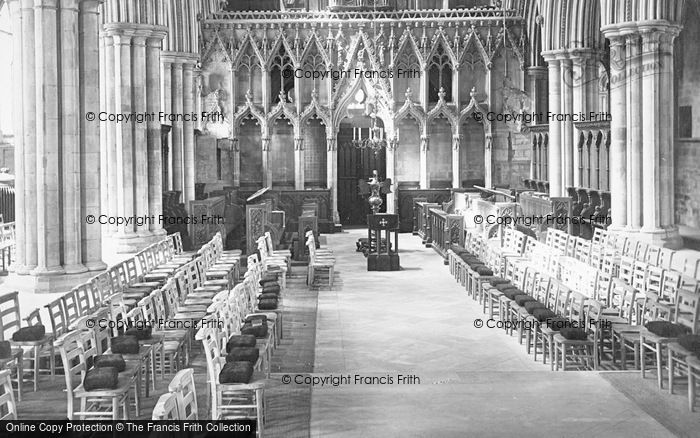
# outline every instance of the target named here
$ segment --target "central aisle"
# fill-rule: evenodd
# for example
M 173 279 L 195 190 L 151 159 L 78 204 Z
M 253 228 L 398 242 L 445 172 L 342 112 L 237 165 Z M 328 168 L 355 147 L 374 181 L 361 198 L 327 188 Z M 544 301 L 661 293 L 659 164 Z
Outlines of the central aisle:
M 666 429 L 594 372 L 550 372 L 549 366 L 532 360 L 518 342 L 498 329 L 474 328 L 475 318 L 486 319 L 479 307 L 451 277 L 448 268 L 434 251 L 423 247 L 417 237 L 402 233 L 399 244 L 402 272 L 366 272 L 366 258 L 355 250 L 356 239 L 366 236 L 366 230 L 352 230 L 327 236 L 327 246 L 333 249 L 336 257 L 336 280 L 332 291 L 326 287 L 319 290 L 314 377 L 351 377 L 339 386 L 315 386 L 312 390 L 311 435 L 315 437 L 343 436 L 498 437 L 514 432 L 519 436 L 672 436 Z M 420 384 L 399 383 L 399 375 L 416 377 Z M 366 380 L 374 377 L 375 385 L 356 382 L 356 376 Z

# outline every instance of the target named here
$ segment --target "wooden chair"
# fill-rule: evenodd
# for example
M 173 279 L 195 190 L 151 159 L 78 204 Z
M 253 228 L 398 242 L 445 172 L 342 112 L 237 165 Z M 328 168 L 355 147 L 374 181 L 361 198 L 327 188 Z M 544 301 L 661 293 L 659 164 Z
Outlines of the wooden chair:
M 177 398 L 177 403 L 179 414 L 179 419 L 184 420 L 198 420 L 198 411 L 196 389 L 194 378 L 194 371 L 191 367 L 179 371 L 172 379 L 168 387 L 169 392 L 175 394 Z
M 129 418 L 129 394 L 133 377 L 127 373 L 120 373 L 116 389 L 87 391 L 83 387 L 83 381 L 88 369 L 84 347 L 84 340 L 85 332 L 77 331 L 67 333 L 57 340 L 57 346 L 60 352 L 65 372 L 67 399 L 67 419 L 72 420 L 125 420 Z M 77 398 L 79 402 L 77 407 L 75 402 Z
M 162 394 L 158 400 L 153 410 L 152 416 L 152 420 L 161 421 L 174 421 L 183 419 L 180 415 L 181 410 L 178 404 L 178 399 L 177 394 L 170 392 Z
M 587 339 L 583 340 L 573 340 L 565 338 L 561 333 L 555 334 L 553 339 L 555 354 L 555 369 L 559 370 L 560 365 L 563 371 L 567 370 L 568 358 L 575 358 L 587 367 L 597 370 L 599 359 L 598 355 L 599 341 L 599 332 L 595 328 L 599 324 L 602 307 L 599 303 L 593 300 L 588 300 L 581 294 L 573 291 L 570 295 L 569 313 L 568 317 L 573 326 L 587 333 Z M 596 323 L 589 323 L 591 321 Z
M 52 378 L 55 376 L 55 367 L 54 338 L 53 333 L 48 332 L 40 339 L 36 341 L 28 341 L 20 342 L 12 340 L 13 334 L 21 328 L 21 324 L 18 292 L 14 292 L 0 296 L 0 340 L 8 340 L 14 346 L 20 348 L 25 351 L 23 359 L 31 363 L 30 367 L 23 367 L 32 377 L 34 391 L 38 391 L 38 381 L 41 370 L 40 365 L 41 359 L 48 356 L 49 362 L 49 372 Z M 39 317 L 39 312 L 35 311 L 30 316 L 29 324 L 41 324 Z
M 191 331 L 186 329 L 180 329 L 174 326 L 170 329 L 168 319 L 165 313 L 162 290 L 157 289 L 150 295 L 139 302 L 138 309 L 141 313 L 141 317 L 143 321 L 158 321 L 161 325 L 153 328 L 152 335 L 162 338 L 163 346 L 162 357 L 159 361 L 161 370 L 161 376 L 164 377 L 166 367 L 169 373 L 175 373 L 182 366 L 187 366 L 189 362 Z
M 689 355 L 686 360 L 686 364 L 688 371 L 688 403 L 690 412 L 694 412 L 696 388 L 696 379 L 700 379 L 700 358 L 692 355 Z
M 0 386 L 2 389 L 2 393 L 0 396 L 0 421 L 15 420 L 19 419 L 12 386 L 10 370 L 2 370 L 0 373 Z
M 642 378 L 644 378 L 646 373 L 645 359 L 647 350 L 656 354 L 654 355 L 657 371 L 657 381 L 659 389 L 663 389 L 663 361 L 664 351 L 671 343 L 675 343 L 672 351 L 668 352 L 669 357 L 673 357 L 674 351 L 681 355 L 683 352 L 675 347 L 678 338 L 658 336 L 644 328 L 640 333 L 640 365 Z M 684 326 L 694 333 L 696 333 L 698 328 L 698 318 L 700 314 L 700 294 L 695 290 L 689 290 L 682 287 L 678 292 L 678 299 L 674 311 L 674 323 Z M 674 363 L 669 363 L 670 372 L 672 370 Z M 669 381 L 672 382 L 673 376 L 669 375 Z
M 307 283 L 309 286 L 313 285 L 317 272 L 322 271 L 326 271 L 328 276 L 328 286 L 332 288 L 335 263 L 335 259 L 331 257 L 321 257 L 317 255 L 315 243 L 312 232 L 307 239 L 306 244 L 309 251 L 309 261 L 307 277 Z M 282 277 L 285 276 L 283 272 Z
M 210 387 L 211 401 L 211 420 L 230 419 L 251 419 L 257 421 L 257 429 L 259 436 L 264 436 L 264 380 L 258 376 L 254 376 L 251 382 L 247 384 L 223 384 L 219 382 L 219 375 L 226 359 L 220 355 L 220 348 L 213 330 L 201 329 L 197 335 L 197 339 L 202 341 L 207 361 L 208 378 Z

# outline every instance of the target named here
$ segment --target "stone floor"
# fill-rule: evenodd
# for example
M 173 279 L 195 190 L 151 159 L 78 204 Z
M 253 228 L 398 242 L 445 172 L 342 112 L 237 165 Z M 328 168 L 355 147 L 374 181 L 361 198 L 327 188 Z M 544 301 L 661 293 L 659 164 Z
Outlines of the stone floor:
M 474 328 L 474 320 L 484 317 L 479 307 L 451 278 L 447 268 L 433 250 L 422 247 L 418 238 L 405 234 L 400 236 L 402 272 L 366 272 L 365 257 L 354 251 L 355 241 L 364 234 L 360 229 L 327 236 L 327 242 L 336 254 L 337 280 L 332 290 L 319 290 L 314 377 L 349 376 L 350 383 L 334 386 L 314 386 L 312 390 L 311 433 L 312 437 L 400 436 L 404 437 L 451 436 L 538 436 L 575 437 L 581 436 L 652 437 L 675 436 L 665 426 L 596 372 L 555 372 L 526 354 L 523 346 L 500 329 Z M 400 375 L 418 377 L 420 384 L 399 381 Z M 700 419 L 700 415 L 685 412 L 684 421 Z M 363 383 L 371 377 L 383 379 L 374 384 Z M 682 406 L 684 390 L 679 390 L 678 399 Z M 364 382 L 355 382 L 356 375 Z

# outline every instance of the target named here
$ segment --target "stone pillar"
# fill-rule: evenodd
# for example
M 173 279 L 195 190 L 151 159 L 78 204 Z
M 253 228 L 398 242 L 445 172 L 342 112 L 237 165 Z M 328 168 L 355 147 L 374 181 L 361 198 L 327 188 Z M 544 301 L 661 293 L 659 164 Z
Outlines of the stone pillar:
M 240 149 L 239 140 L 237 136 L 232 137 L 233 157 L 233 187 L 240 187 L 240 171 L 241 167 L 240 156 Z
M 138 215 L 149 215 L 149 190 L 147 129 L 148 122 L 133 124 L 133 165 L 134 173 L 133 177 L 134 199 L 134 212 Z M 143 28 L 135 31 L 132 40 L 132 71 L 133 77 L 132 84 L 133 96 L 132 94 L 133 103 L 132 108 L 138 114 L 145 114 L 147 107 L 146 87 L 148 79 L 146 75 L 146 36 L 151 33 Z M 150 236 L 150 226 L 136 228 L 137 236 Z
M 567 118 L 561 124 L 561 131 L 562 177 L 562 193 L 566 193 L 567 188 L 576 185 L 573 172 L 577 172 L 578 156 L 578 150 L 575 145 L 574 138 L 573 122 L 570 117 L 575 111 L 573 104 L 574 95 L 572 61 L 567 55 L 562 54 L 560 60 L 560 69 L 561 77 L 560 81 L 561 91 L 561 107 L 559 113 Z
M 102 172 L 106 180 L 106 191 L 105 195 L 107 199 L 104 212 L 111 217 L 118 216 L 116 191 L 118 186 L 117 179 L 117 169 L 116 165 L 117 157 L 117 150 L 116 133 L 117 125 L 114 123 L 104 123 L 104 130 L 106 135 L 105 142 L 106 165 Z M 105 100 L 103 106 L 105 113 L 109 114 L 114 110 L 115 106 L 116 92 L 115 81 L 116 77 L 115 70 L 116 66 L 115 59 L 115 46 L 114 39 L 109 32 L 103 31 L 104 57 L 104 62 L 103 67 L 105 80 L 104 85 L 105 93 L 104 91 Z M 110 235 L 116 233 L 117 229 L 116 224 L 107 224 L 103 229 Z
M 294 156 L 295 178 L 295 190 L 304 190 L 305 185 L 304 162 L 304 143 L 303 138 L 299 132 L 299 135 L 294 137 Z
M 642 65 L 640 46 L 641 41 L 638 33 L 626 34 L 626 85 L 627 135 L 627 181 L 628 193 L 627 200 L 628 218 L 627 223 L 629 231 L 638 231 L 642 225 L 642 184 L 642 93 L 642 85 L 640 71 Z
M 338 205 L 337 192 L 337 131 L 331 127 L 327 127 L 326 130 L 327 156 L 327 187 L 331 192 L 331 209 L 333 216 L 334 223 L 339 224 L 340 222 L 337 205 Z
M 59 162 L 61 162 L 59 130 L 59 111 L 66 111 L 59 99 L 59 70 L 61 65 L 57 39 L 66 35 L 57 33 L 60 29 L 57 20 L 57 0 L 36 0 L 34 5 L 35 45 L 34 49 L 36 82 L 35 92 L 36 130 L 36 196 L 37 266 L 31 272 L 35 276 L 63 275 L 65 271 L 61 264 L 61 227 L 56 213 L 62 214 L 59 201 L 61 195 L 60 188 Z M 74 109 L 79 111 L 78 102 L 67 97 Z
M 457 135 L 453 135 L 452 142 L 452 188 L 460 188 L 461 184 L 461 177 L 460 154 L 460 137 L 458 133 Z
M 184 203 L 184 178 L 183 155 L 184 151 L 183 136 L 183 123 L 180 117 L 172 121 L 172 139 L 171 146 L 172 166 L 172 189 L 178 191 L 182 192 L 181 199 Z M 171 65 L 172 78 L 171 79 L 171 97 L 172 99 L 171 110 L 174 115 L 183 114 L 183 66 L 182 62 L 173 61 Z
M 161 91 L 161 110 L 168 114 L 172 113 L 172 80 L 173 76 L 172 67 L 172 63 L 164 57 L 161 51 L 161 78 L 162 84 Z M 173 153 L 173 134 L 172 130 L 173 126 L 172 122 L 167 121 L 163 123 L 171 127 L 167 134 L 168 144 L 168 150 L 167 159 L 161 164 L 167 168 L 167 180 L 163 182 L 164 189 L 169 191 L 174 190 L 173 179 L 173 167 L 172 163 Z
M 420 138 L 420 172 L 419 181 L 421 189 L 430 189 L 430 179 L 428 163 L 429 139 L 428 135 L 425 132 Z
M 157 216 L 162 214 L 162 207 L 163 187 L 167 182 L 162 180 L 162 168 L 164 164 L 162 158 L 161 125 L 160 120 L 155 119 L 148 121 L 147 128 L 148 182 L 148 214 Z M 152 30 L 146 42 L 146 98 L 147 112 L 157 114 L 161 109 L 161 49 L 162 41 L 166 34 L 166 28 Z M 166 232 L 159 221 L 154 221 L 149 228 L 154 235 L 162 235 Z
M 392 183 L 391 192 L 387 194 L 387 198 L 386 213 L 396 213 L 396 194 L 397 190 L 395 173 L 396 163 L 396 149 L 398 146 L 398 139 L 395 137 L 387 140 L 386 157 L 386 179 L 390 179 Z
M 102 269 L 101 255 L 100 226 L 88 222 L 85 215 L 100 215 L 100 154 L 99 123 L 95 119 L 100 111 L 99 95 L 97 0 L 66 0 L 59 3 L 55 0 L 14 0 L 8 3 L 12 27 L 12 43 L 14 55 L 12 66 L 13 83 L 12 106 L 14 110 L 16 185 L 16 242 L 18 247 L 11 267 L 14 272 L 5 282 L 8 288 L 24 291 L 52 292 L 66 290 L 87 279 L 87 269 Z
M 14 256 L 15 262 L 12 268 L 17 274 L 27 274 L 27 264 L 25 243 L 27 234 L 26 224 L 27 220 L 25 204 L 31 204 L 31 199 L 25 198 L 26 177 L 25 162 L 25 151 L 24 138 L 26 131 L 24 127 L 25 111 L 27 102 L 23 101 L 23 93 L 26 79 L 23 74 L 24 60 L 30 53 L 24 47 L 23 19 L 20 0 L 8 0 L 8 6 L 13 38 L 12 43 L 12 50 L 15 60 L 12 64 L 12 99 L 15 106 L 12 112 L 13 120 L 14 144 L 15 151 L 14 156 L 15 178 L 15 238 L 16 248 Z
M 194 66 L 192 62 L 187 62 L 183 64 L 183 91 L 183 113 L 185 117 L 183 125 L 183 176 L 184 180 L 183 195 L 183 199 L 187 208 L 189 207 L 189 202 L 195 199 L 195 149 L 194 126 L 194 121 L 191 117 L 194 112 L 194 85 L 193 68 Z
M 103 152 L 107 147 L 102 147 L 101 136 L 107 130 L 103 123 L 89 122 L 78 113 L 80 124 L 80 151 L 78 161 L 81 174 L 80 210 L 77 215 L 81 238 L 80 252 L 82 255 L 81 262 L 88 271 L 102 271 L 108 266 L 102 261 L 102 226 L 97 222 L 90 224 L 85 219 L 89 214 L 96 215 L 102 212 L 101 205 L 107 194 L 102 195 L 101 191 L 105 189 L 106 184 L 102 184 L 104 166 L 102 164 L 107 158 Z M 80 69 L 79 73 L 80 107 L 92 111 L 100 107 L 100 76 L 99 4 L 100 0 L 81 0 L 79 20 Z
M 114 183 L 109 185 L 110 206 L 116 202 L 116 216 L 127 218 L 133 217 L 150 218 L 142 224 L 124 223 L 111 235 L 116 251 L 122 253 L 135 252 L 149 245 L 163 235 L 162 225 L 157 223 L 162 210 L 161 128 L 160 69 L 160 43 L 165 33 L 165 27 L 146 24 L 115 22 L 104 24 L 105 33 L 113 40 L 113 69 L 105 68 L 106 77 L 113 73 L 114 99 L 106 99 L 111 105 L 108 112 L 114 114 L 132 114 L 141 115 L 142 119 L 116 124 L 113 144 L 108 144 L 108 152 L 114 155 L 114 160 L 108 160 L 108 172 L 110 179 L 114 178 Z M 108 51 L 105 58 L 110 63 Z M 115 125 L 114 121 L 106 124 Z
M 263 133 L 263 135 L 261 138 L 262 158 L 263 180 L 263 187 L 272 187 L 273 178 L 272 177 L 272 169 L 270 161 L 270 151 L 271 139 L 267 133 Z
M 548 178 L 550 185 L 550 196 L 554 197 L 563 196 L 564 192 L 562 174 L 562 145 L 561 141 L 562 127 L 561 122 L 552 119 L 549 123 L 548 166 Z M 550 52 L 544 52 L 542 55 L 548 63 L 549 81 L 549 112 L 557 115 L 561 113 L 561 77 L 559 61 L 556 57 L 556 53 Z
M 627 227 L 627 199 L 628 195 L 627 180 L 627 112 L 626 108 L 627 102 L 626 76 L 625 61 L 626 56 L 625 39 L 617 34 L 605 34 L 610 40 L 610 106 L 611 118 L 610 127 L 611 131 L 610 162 L 611 217 L 612 221 L 610 228 L 614 231 L 621 231 Z
M 682 242 L 675 224 L 674 205 L 673 112 L 674 108 L 673 75 L 673 41 L 680 31 L 679 27 L 655 22 L 647 23 L 642 22 L 639 26 L 641 33 L 642 49 L 639 54 L 640 60 L 639 81 L 643 90 L 642 111 L 643 138 L 641 156 L 643 165 L 642 190 L 644 198 L 643 209 L 643 225 L 641 229 L 641 238 L 654 244 L 677 248 L 681 246 Z

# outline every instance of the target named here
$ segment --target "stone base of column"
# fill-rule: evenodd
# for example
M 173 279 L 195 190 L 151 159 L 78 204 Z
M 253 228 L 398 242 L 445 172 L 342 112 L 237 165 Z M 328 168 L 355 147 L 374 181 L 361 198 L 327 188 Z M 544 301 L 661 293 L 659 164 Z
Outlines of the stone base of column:
M 661 229 L 658 228 L 654 229 L 648 229 L 643 227 L 639 232 L 630 234 L 630 237 L 640 241 L 662 247 L 673 249 L 679 249 L 683 247 L 683 240 L 680 235 L 678 227 L 672 227 Z
M 5 291 L 18 291 L 21 293 L 54 293 L 70 291 L 73 288 L 88 281 L 97 274 L 93 272 L 82 272 L 84 273 L 56 275 L 44 275 L 40 276 L 34 275 L 19 275 L 16 273 L 12 273 L 5 278 L 0 290 Z
M 150 232 L 142 232 L 138 234 L 134 233 L 125 234 L 119 233 L 104 239 L 104 244 L 113 251 L 119 254 L 132 254 L 140 251 L 152 244 L 162 240 L 163 236 L 162 234 L 154 234 Z
M 70 265 L 64 266 L 64 270 L 66 274 L 78 274 L 83 273 L 88 271 L 88 269 L 82 264 L 73 264 L 75 265 Z
M 102 271 L 107 269 L 107 264 L 102 261 L 91 261 L 93 262 L 88 262 L 84 264 L 88 271 L 93 272 L 98 271 Z

